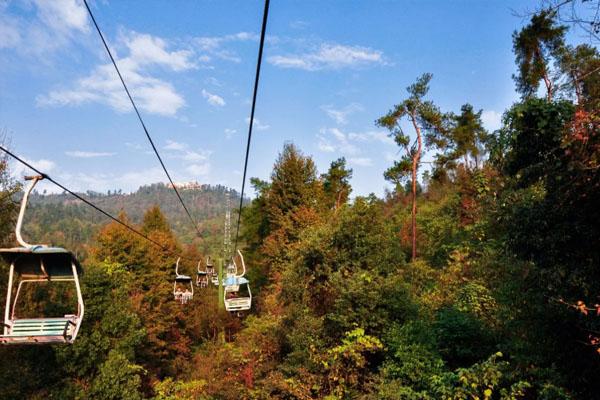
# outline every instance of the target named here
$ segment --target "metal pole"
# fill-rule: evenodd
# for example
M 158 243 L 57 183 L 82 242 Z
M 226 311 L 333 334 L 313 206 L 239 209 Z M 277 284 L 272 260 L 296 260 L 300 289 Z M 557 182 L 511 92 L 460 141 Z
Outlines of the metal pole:
M 224 302 L 224 298 L 223 277 L 223 260 L 219 258 L 218 265 L 218 278 L 219 284 L 218 288 L 219 304 L 219 309 L 222 310 L 225 308 Z

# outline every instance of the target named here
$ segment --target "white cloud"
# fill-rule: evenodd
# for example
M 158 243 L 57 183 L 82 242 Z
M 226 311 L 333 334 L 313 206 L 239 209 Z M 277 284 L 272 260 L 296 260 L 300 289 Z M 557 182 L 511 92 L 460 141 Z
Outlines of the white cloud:
M 185 161 L 192 162 L 208 161 L 212 152 L 208 150 L 192 150 L 188 144 L 169 140 L 167 140 L 167 144 L 162 148 L 172 151 L 168 155 L 172 158 L 180 159 Z
M 133 31 L 129 36 L 125 36 L 122 40 L 129 50 L 130 54 L 129 56 L 136 64 L 141 66 L 153 64 L 166 66 L 175 71 L 181 71 L 191 69 L 196 67 L 192 60 L 193 52 L 189 50 L 182 50 L 170 52 L 166 50 L 167 44 L 164 39 L 146 34 L 140 34 Z
M 69 151 L 65 152 L 65 154 L 71 157 L 80 158 L 91 158 L 106 157 L 113 156 L 117 153 L 111 152 L 100 152 L 80 151 Z
M 290 28 L 295 29 L 303 29 L 307 28 L 310 24 L 308 22 L 301 20 L 295 20 L 297 21 L 293 21 L 289 24 Z
M 194 43 L 200 50 L 205 52 L 210 55 L 221 59 L 238 63 L 242 61 L 234 52 L 222 48 L 226 43 L 237 42 L 258 41 L 258 35 L 247 32 L 240 32 L 238 33 L 221 36 L 207 36 L 194 38 Z M 206 54 L 205 57 L 209 57 Z
M 119 42 L 128 49 L 129 55 L 121 59 L 117 59 L 117 63 L 133 97 L 139 107 L 146 112 L 166 116 L 175 116 L 178 110 L 185 105 L 185 100 L 173 87 L 170 83 L 163 81 L 148 74 L 147 69 L 156 66 L 166 67 L 176 72 L 196 67 L 190 60 L 192 54 L 187 51 L 178 51 L 170 52 L 166 51 L 167 43 L 162 39 L 148 35 L 132 32 L 127 35 L 122 35 Z M 87 77 L 79 78 L 72 89 L 60 89 L 52 91 L 46 95 L 37 96 L 36 101 L 39 106 L 55 106 L 78 105 L 93 102 L 105 104 L 119 112 L 133 111 L 125 92 L 112 64 L 104 64 L 96 67 Z
M 167 140 L 167 145 L 163 148 L 167 150 L 183 151 L 187 148 L 187 144 L 174 141 L 170 140 Z
M 26 158 L 22 159 L 37 169 L 44 173 L 49 173 L 53 171 L 56 167 L 55 162 L 45 159 L 34 160 Z M 15 161 L 14 163 L 11 163 L 11 168 L 12 174 L 15 178 L 20 179 L 24 176 L 31 175 L 35 175 L 35 172 L 24 165 L 20 163 Z
M 69 188 L 75 191 L 84 192 L 88 190 L 93 190 L 99 192 L 105 192 L 109 190 L 122 189 L 127 193 L 136 190 L 141 186 L 150 183 L 161 182 L 166 179 L 163 171 L 159 166 L 146 169 L 129 171 L 121 174 L 103 173 L 88 173 L 78 172 L 74 174 L 66 173 L 58 174 L 57 177 L 62 181 L 69 182 Z M 50 191 L 57 191 L 54 187 Z
M 226 128 L 224 131 L 226 138 L 229 139 L 236 133 L 237 133 L 237 131 L 236 129 L 232 129 Z
M 490 110 L 483 111 L 481 116 L 482 122 L 484 126 L 487 130 L 494 131 L 500 128 L 501 124 L 502 114 L 498 112 Z
M 217 106 L 221 107 L 226 105 L 226 103 L 223 98 L 215 94 L 213 94 L 203 89 L 202 91 L 202 95 L 207 101 L 210 105 Z
M 17 21 L 6 16 L 2 14 L 2 10 L 0 7 L 0 37 L 3 40 L 0 40 L 0 48 L 10 48 L 17 47 L 21 41 L 21 35 L 19 31 L 19 27 Z
M 371 159 L 366 157 L 357 157 L 355 158 L 349 158 L 348 162 L 349 162 L 350 165 L 366 167 L 374 165 L 373 164 Z
M 349 139 L 354 141 L 367 142 L 376 141 L 380 142 L 384 144 L 394 145 L 395 143 L 394 139 L 390 137 L 387 133 L 380 131 L 366 131 L 368 132 L 354 133 L 349 133 L 348 136 Z
M 315 51 L 298 54 L 288 55 L 276 55 L 268 57 L 268 62 L 276 66 L 284 68 L 294 68 L 312 71 L 327 69 L 353 68 L 371 65 L 382 65 L 386 63 L 381 51 L 359 46 L 348 46 L 336 44 L 321 44 L 319 48 Z
M 393 162 L 397 160 L 398 159 L 398 155 L 390 152 L 386 152 L 384 155 L 385 160 L 388 162 Z
M 213 77 L 209 77 L 205 79 L 205 83 L 213 85 L 218 87 L 222 87 L 223 85 L 217 78 Z
M 341 109 L 336 109 L 329 105 L 322 106 L 321 109 L 332 119 L 338 124 L 346 124 L 348 121 L 348 117 L 352 114 L 359 111 L 363 111 L 364 109 L 361 104 L 356 103 L 352 103 L 347 106 Z
M 338 152 L 350 155 L 355 155 L 360 152 L 359 148 L 350 142 L 347 135 L 338 128 L 322 128 L 317 136 L 318 142 L 318 149 L 325 152 Z
M 38 9 L 39 18 L 49 26 L 58 31 L 78 31 L 84 33 L 89 31 L 87 11 L 81 1 L 73 0 L 55 0 L 51 1 L 43 0 L 33 0 Z
M 325 138 L 319 137 L 318 145 L 318 149 L 323 152 L 335 152 L 336 148 L 328 141 Z
M 191 174 L 195 176 L 204 176 L 209 174 L 210 170 L 210 164 L 206 163 L 202 163 L 204 164 L 192 164 L 187 167 L 186 166 L 186 171 Z
M 270 128 L 270 125 L 261 123 L 261 121 L 257 118 L 256 117 L 254 118 L 253 129 L 257 131 L 262 131 L 266 130 Z M 250 120 L 249 116 L 248 118 L 247 116 L 244 123 L 249 124 Z
M 86 35 L 91 32 L 86 10 L 82 2 L 75 0 L 32 0 L 12 3 L 13 7 L 9 10 L 10 3 L 4 2 L 0 4 L 0 48 L 14 48 L 17 53 L 36 56 L 44 63 L 48 62 L 47 56 L 51 53 L 68 45 L 71 41 L 80 39 L 82 34 Z M 33 17 L 24 17 L 24 15 L 30 14 L 34 10 Z

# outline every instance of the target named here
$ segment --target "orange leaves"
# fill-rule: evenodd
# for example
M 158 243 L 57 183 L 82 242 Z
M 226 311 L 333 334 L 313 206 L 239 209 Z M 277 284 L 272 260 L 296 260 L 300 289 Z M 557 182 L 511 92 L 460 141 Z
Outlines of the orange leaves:
M 576 308 L 579 311 L 583 314 L 586 315 L 588 315 L 588 310 L 585 304 L 581 301 L 577 301 Z
M 582 300 L 578 300 L 575 304 L 570 303 L 562 299 L 558 299 L 557 302 L 565 305 L 576 310 L 581 314 L 586 317 L 600 317 L 600 304 L 596 303 L 593 307 L 588 307 Z M 591 331 L 592 333 L 588 334 L 587 342 L 586 344 L 595 348 L 595 351 L 600 355 L 600 338 L 595 331 Z

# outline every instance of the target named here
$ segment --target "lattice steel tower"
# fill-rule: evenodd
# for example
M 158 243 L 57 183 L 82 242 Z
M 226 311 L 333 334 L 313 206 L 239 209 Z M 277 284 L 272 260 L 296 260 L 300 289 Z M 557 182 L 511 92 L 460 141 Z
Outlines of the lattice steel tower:
M 231 256 L 231 209 L 230 194 L 227 189 L 225 193 L 226 199 L 226 211 L 224 229 L 223 255 L 225 260 L 228 260 Z

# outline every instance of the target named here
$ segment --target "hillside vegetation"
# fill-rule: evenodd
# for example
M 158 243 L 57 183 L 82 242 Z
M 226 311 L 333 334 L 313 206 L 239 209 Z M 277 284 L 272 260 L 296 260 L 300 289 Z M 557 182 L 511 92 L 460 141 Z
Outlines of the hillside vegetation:
M 135 192 L 128 194 L 114 192 L 105 194 L 88 191 L 83 197 L 115 216 L 122 212 L 135 223 L 141 223 L 144 213 L 153 206 L 160 205 L 171 229 L 178 235 L 178 239 L 187 244 L 193 243 L 197 248 L 206 253 L 210 250 L 218 250 L 223 240 L 223 224 L 226 207 L 226 191 L 229 191 L 231 209 L 239 204 L 239 194 L 222 186 L 201 185 L 200 187 L 179 189 L 185 203 L 193 211 L 192 216 L 198 222 L 201 236 L 198 235 L 172 189 L 161 183 L 141 187 Z M 109 219 L 68 194 L 42 194 L 35 191 L 30 199 L 27 214 L 27 222 L 24 227 L 24 234 L 43 243 L 51 243 L 71 249 L 81 257 L 86 257 L 94 237 Z M 237 215 L 234 211 L 232 218 L 236 221 Z

